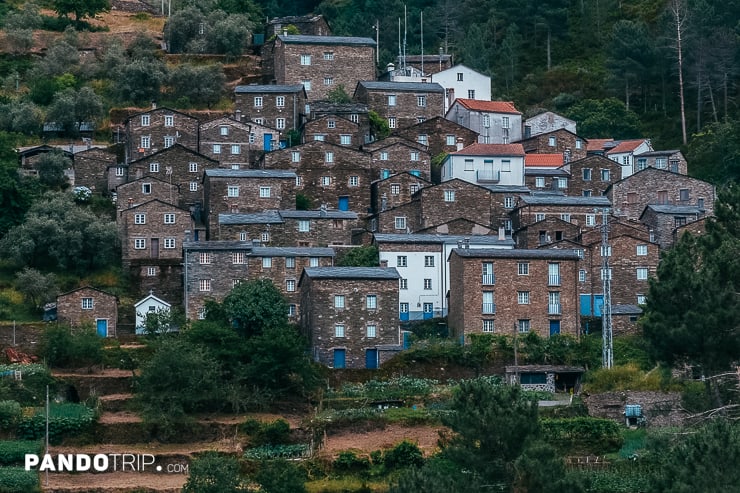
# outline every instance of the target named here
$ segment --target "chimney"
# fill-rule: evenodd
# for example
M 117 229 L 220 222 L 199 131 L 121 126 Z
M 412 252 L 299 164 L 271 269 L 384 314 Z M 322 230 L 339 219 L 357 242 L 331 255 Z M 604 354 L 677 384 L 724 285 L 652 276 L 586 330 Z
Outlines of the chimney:
M 152 100 L 151 103 L 151 108 L 152 110 L 156 110 L 157 108 L 157 104 L 156 100 Z
M 470 248 L 470 238 L 464 238 L 463 243 L 463 248 L 466 249 L 466 250 Z
M 288 31 L 285 27 L 283 30 L 283 36 L 288 36 Z
M 387 64 L 386 69 L 387 73 L 392 73 L 395 69 L 395 65 L 391 62 Z
M 241 110 L 236 110 L 235 113 L 234 117 L 236 121 L 241 122 L 241 117 L 242 113 Z
M 383 268 L 387 268 L 388 266 L 388 260 L 380 260 L 380 267 Z
M 505 241 L 506 237 L 505 234 L 505 230 L 503 226 L 500 226 L 498 230 L 498 240 L 501 241 Z
M 191 240 L 191 231 L 189 230 L 185 230 L 184 235 L 185 233 L 185 242 L 190 242 Z
M 320 207 L 320 215 L 321 217 L 325 217 L 327 213 L 327 207 L 325 203 L 323 203 Z
M 460 151 L 464 148 L 463 139 L 459 137 L 457 139 L 456 146 L 456 150 L 458 151 Z

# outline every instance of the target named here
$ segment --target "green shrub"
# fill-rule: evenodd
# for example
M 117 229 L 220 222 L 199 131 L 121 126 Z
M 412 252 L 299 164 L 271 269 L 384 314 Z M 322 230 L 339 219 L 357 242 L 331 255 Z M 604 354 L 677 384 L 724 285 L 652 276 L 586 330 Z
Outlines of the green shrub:
M 283 445 L 262 445 L 258 447 L 247 449 L 244 453 L 245 459 L 259 460 L 284 459 L 300 457 L 305 456 L 309 450 L 309 446 L 305 444 Z
M 391 449 L 387 450 L 383 455 L 384 463 L 387 468 L 418 467 L 424 464 L 423 454 L 417 445 L 406 440 L 404 440 Z
M 370 461 L 365 457 L 358 457 L 354 452 L 348 451 L 346 452 L 341 452 L 338 457 L 334 460 L 333 465 L 334 469 L 338 471 L 349 472 L 357 472 L 367 470 L 370 466 Z
M 40 491 L 38 479 L 38 475 L 36 471 L 27 471 L 22 467 L 0 467 L 0 493 L 31 493 Z
M 604 453 L 619 450 L 623 442 L 622 427 L 614 420 L 588 417 L 580 417 L 578 418 L 552 419 L 544 419 L 540 420 L 545 441 L 562 451 L 570 451 L 577 450 L 583 452 Z
M 25 455 L 28 454 L 40 454 L 43 449 L 43 445 L 41 441 L 34 440 L 32 441 L 23 441 L 18 440 L 14 441 L 0 441 L 0 465 L 19 465 L 24 463 Z
M 247 419 L 241 426 L 241 431 L 249 435 L 253 444 L 257 446 L 262 445 L 276 445 L 289 443 L 290 439 L 290 426 L 287 421 L 280 419 L 267 423 L 254 419 Z
M 80 327 L 73 330 L 68 326 L 56 324 L 48 326 L 42 338 L 41 349 L 43 355 L 50 367 L 70 368 L 90 366 L 101 364 L 104 358 L 103 347 L 103 338 L 99 337 L 93 327 L 89 326 Z
M 52 443 L 58 443 L 66 435 L 79 434 L 93 424 L 96 418 L 94 411 L 81 404 L 54 404 L 49 407 L 49 438 Z M 35 413 L 31 418 L 24 418 L 18 426 L 18 435 L 25 440 L 36 440 L 45 436 L 46 424 L 46 410 L 38 407 Z
M 9 400 L 0 401 L 0 430 L 11 431 L 20 423 L 22 416 L 22 408 L 18 402 Z
M 686 382 L 681 397 L 682 406 L 689 412 L 697 413 L 705 411 L 712 407 L 711 399 L 707 391 L 706 384 L 701 382 Z

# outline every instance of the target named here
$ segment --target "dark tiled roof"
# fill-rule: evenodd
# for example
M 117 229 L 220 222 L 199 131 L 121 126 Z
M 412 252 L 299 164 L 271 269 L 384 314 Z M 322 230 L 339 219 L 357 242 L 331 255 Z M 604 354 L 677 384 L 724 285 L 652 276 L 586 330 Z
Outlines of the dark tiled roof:
M 250 170 L 214 169 L 205 169 L 205 175 L 211 177 L 244 178 L 288 178 L 295 179 L 296 175 L 294 171 L 286 170 Z
M 506 373 L 540 373 L 544 372 L 567 373 L 584 373 L 586 368 L 573 366 L 557 365 L 521 365 L 519 366 L 506 366 L 505 369 Z
M 653 210 L 658 213 L 669 214 L 700 214 L 705 211 L 701 209 L 694 205 L 681 205 L 659 204 L 651 204 L 645 207 Z
M 331 45 L 353 45 L 376 46 L 376 42 L 372 38 L 360 37 L 330 36 L 302 35 L 279 35 L 276 37 L 282 41 L 282 42 L 292 44 L 308 44 Z
M 277 257 L 288 256 L 303 257 L 307 256 L 322 257 L 335 257 L 335 252 L 333 248 L 311 247 L 252 247 L 252 255 L 262 257 L 272 256 Z
M 644 311 L 637 305 L 627 304 L 621 305 L 612 305 L 612 315 L 631 315 L 640 314 Z
M 673 150 L 662 150 L 650 151 L 635 155 L 635 157 L 642 157 L 663 156 L 668 156 L 679 153 L 682 151 L 675 149 Z
M 588 197 L 578 196 L 568 196 L 552 194 L 539 194 L 520 197 L 521 201 L 530 205 L 558 205 L 581 206 L 610 207 L 611 203 L 607 196 L 592 196 Z
M 430 243 L 434 244 L 451 243 L 467 240 L 474 244 L 479 244 L 500 245 L 510 247 L 514 245 L 513 241 L 510 236 L 503 240 L 499 240 L 497 235 L 451 235 L 429 234 L 374 234 L 375 241 L 379 243 Z
M 515 193 L 528 194 L 532 191 L 526 186 L 510 185 L 481 185 L 482 187 L 487 189 L 492 192 L 497 193 Z
M 577 253 L 571 250 L 543 249 L 464 249 L 456 248 L 452 251 L 462 257 L 471 258 L 497 258 L 520 259 L 541 259 L 564 260 L 577 260 L 580 258 Z
M 284 222 L 278 211 L 264 211 L 266 212 L 240 214 L 236 213 L 222 213 L 218 215 L 218 220 L 219 224 L 230 224 L 234 225 L 245 224 L 257 224 L 278 223 L 282 223 Z
M 235 87 L 234 92 L 237 93 L 292 93 L 299 92 L 305 88 L 302 84 L 290 85 L 258 85 L 239 85 Z
M 366 267 L 319 267 L 315 268 L 304 268 L 304 274 L 308 277 L 314 278 L 337 279 L 397 279 L 401 278 L 396 268 Z
M 351 113 L 368 113 L 368 105 L 361 103 L 334 103 L 327 101 L 316 101 L 311 103 L 311 113 L 326 113 L 330 114 Z
M 188 250 L 250 250 L 254 247 L 250 241 L 229 241 L 231 240 L 224 241 L 218 240 L 220 241 L 187 241 L 183 243 L 183 249 Z
M 344 219 L 357 219 L 357 213 L 349 211 L 331 210 L 282 210 L 278 213 L 284 218 L 321 218 Z
M 570 174 L 569 172 L 561 168 L 550 169 L 544 168 L 538 168 L 534 169 L 525 167 L 525 176 L 569 176 Z
M 360 81 L 359 84 L 369 90 L 405 91 L 444 93 L 444 89 L 440 84 L 436 83 L 399 82 L 366 81 Z

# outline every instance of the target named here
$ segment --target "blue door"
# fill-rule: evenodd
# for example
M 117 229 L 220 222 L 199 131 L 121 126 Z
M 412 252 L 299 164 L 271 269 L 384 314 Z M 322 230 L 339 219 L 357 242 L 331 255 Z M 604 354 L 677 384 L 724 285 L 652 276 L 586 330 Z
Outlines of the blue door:
M 378 369 L 378 353 L 377 349 L 366 349 L 366 369 Z
M 263 149 L 266 153 L 272 150 L 272 134 L 264 134 L 264 138 Z
M 333 367 L 336 369 L 340 369 L 345 368 L 346 356 L 346 349 L 335 349 L 334 351 L 333 360 L 334 358 Z
M 550 336 L 559 335 L 560 333 L 560 320 L 550 320 Z
M 423 319 L 429 319 L 433 318 L 433 303 L 424 303 L 423 306 Z
M 108 321 L 105 319 L 98 319 L 96 322 L 96 328 L 98 336 L 103 337 L 107 337 L 108 327 Z
M 349 197 L 347 196 L 340 196 L 339 198 L 338 205 L 338 209 L 341 211 L 349 211 Z

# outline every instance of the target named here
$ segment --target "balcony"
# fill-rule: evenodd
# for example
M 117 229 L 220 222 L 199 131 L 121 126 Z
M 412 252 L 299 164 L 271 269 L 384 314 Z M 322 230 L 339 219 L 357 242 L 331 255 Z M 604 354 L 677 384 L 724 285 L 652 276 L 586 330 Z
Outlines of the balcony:
M 496 308 L 495 303 L 483 303 L 482 306 L 482 313 L 485 314 L 495 314 L 496 312 Z
M 477 170 L 476 173 L 476 181 L 479 183 L 498 183 L 500 180 L 500 171 L 488 170 Z
M 482 284 L 485 285 L 494 285 L 495 283 L 495 276 L 492 274 L 483 274 L 482 277 Z
M 548 304 L 548 314 L 551 315 L 560 315 L 561 313 L 561 304 L 559 303 L 550 303 L 552 304 Z
M 548 286 L 559 286 L 560 284 L 560 276 L 558 275 L 552 275 L 552 274 L 548 276 Z

